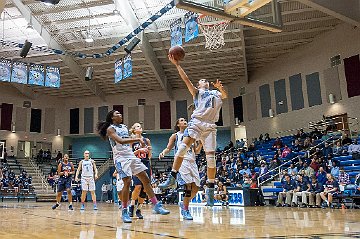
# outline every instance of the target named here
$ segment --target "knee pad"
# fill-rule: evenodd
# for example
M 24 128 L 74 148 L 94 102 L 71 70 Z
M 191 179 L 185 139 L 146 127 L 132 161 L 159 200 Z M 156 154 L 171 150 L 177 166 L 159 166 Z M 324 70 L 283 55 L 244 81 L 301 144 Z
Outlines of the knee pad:
M 147 196 L 146 192 L 145 192 L 143 187 L 142 186 L 139 196 L 141 198 L 146 198 L 146 194 Z
M 216 164 L 215 155 L 206 155 L 207 165 L 208 168 L 216 168 Z
M 179 148 L 177 150 L 176 156 L 184 157 L 184 156 L 186 153 L 189 147 L 187 147 L 187 145 L 185 143 L 181 142 Z

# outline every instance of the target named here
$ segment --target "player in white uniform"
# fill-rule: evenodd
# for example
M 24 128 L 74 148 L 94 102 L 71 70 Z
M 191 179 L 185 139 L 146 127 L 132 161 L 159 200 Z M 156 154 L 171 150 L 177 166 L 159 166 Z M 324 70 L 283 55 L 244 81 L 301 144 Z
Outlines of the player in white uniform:
M 189 204 L 193 197 L 195 197 L 198 190 L 200 186 L 200 178 L 197 164 L 196 163 L 195 154 L 199 153 L 202 147 L 201 143 L 194 149 L 194 144 L 190 147 L 184 156 L 184 160 L 181 166 L 177 175 L 177 180 L 179 185 L 184 186 L 184 197 L 183 204 L 180 204 L 181 210 L 181 214 L 185 220 L 193 220 L 189 210 Z M 170 152 L 171 149 L 174 148 L 174 153 L 176 154 L 184 136 L 184 132 L 187 127 L 187 121 L 183 118 L 179 118 L 176 122 L 175 129 L 176 133 L 172 134 L 169 140 L 167 147 L 160 153 L 159 158 L 160 159 Z
M 122 208 L 121 200 L 122 202 L 122 190 L 124 186 L 124 183 L 122 179 L 117 172 L 115 168 L 114 174 L 113 172 L 113 177 L 116 177 L 116 186 L 118 197 L 119 210 L 120 209 Z
M 94 206 L 93 207 L 94 210 L 98 210 L 96 201 L 95 186 L 95 181 L 98 177 L 98 173 L 96 165 L 94 160 L 90 159 L 90 153 L 87 149 L 84 153 L 84 159 L 80 161 L 79 165 L 76 172 L 75 181 L 79 181 L 79 174 L 81 170 L 81 186 L 82 190 L 81 199 L 81 206 L 80 210 L 85 210 L 85 204 L 84 204 L 87 194 L 88 191 L 89 193 L 90 191 Z
M 139 178 L 143 185 L 144 189 L 153 205 L 153 213 L 165 215 L 170 213 L 168 210 L 164 209 L 161 202 L 158 202 L 151 186 L 150 180 L 146 172 L 147 168 L 141 161 L 142 160 L 135 156 L 130 145 L 131 143 L 139 142 L 144 146 L 144 142 L 142 138 L 130 138 L 128 129 L 126 125 L 122 124 L 122 116 L 118 111 L 112 110 L 107 115 L 105 122 L 99 122 L 97 126 L 97 130 L 100 136 L 104 139 L 109 138 L 110 143 L 113 153 L 114 164 L 119 175 L 122 179 L 124 183 L 124 186 L 122 190 L 122 208 L 123 206 L 122 216 L 123 222 L 128 223 L 132 222 L 128 212 L 127 205 L 129 197 L 131 179 L 131 175 L 135 175 Z
M 169 55 L 169 59 L 176 67 L 182 79 L 185 83 L 188 89 L 193 96 L 195 109 L 194 110 L 187 128 L 184 133 L 184 138 L 177 151 L 173 164 L 171 174 L 165 183 L 159 185 L 159 187 L 163 189 L 168 188 L 175 184 L 176 176 L 183 161 L 184 156 L 189 148 L 196 140 L 200 140 L 204 148 L 206 155 L 207 162 L 208 190 L 208 200 L 207 204 L 210 206 L 214 206 L 214 187 L 216 171 L 216 161 L 215 157 L 216 145 L 216 123 L 219 117 L 219 113 L 221 108 L 223 99 L 227 98 L 227 94 L 219 80 L 211 84 L 218 90 L 209 90 L 209 82 L 203 78 L 199 80 L 197 87 L 194 86 L 180 65 L 179 62 L 174 59 L 173 56 Z

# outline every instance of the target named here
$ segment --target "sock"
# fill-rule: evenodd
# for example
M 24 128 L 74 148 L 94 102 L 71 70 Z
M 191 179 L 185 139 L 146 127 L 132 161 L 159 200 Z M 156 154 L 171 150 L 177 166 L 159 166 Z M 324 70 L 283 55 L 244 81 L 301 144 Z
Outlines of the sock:
M 127 202 L 122 202 L 122 206 L 124 210 L 125 209 L 127 208 Z
M 208 179 L 208 182 L 211 183 L 215 183 L 215 179 Z
M 69 202 L 69 205 L 72 205 L 72 202 Z
M 208 185 L 209 188 L 214 188 L 215 186 L 214 182 L 209 182 Z
M 171 173 L 171 175 L 175 178 L 177 178 L 177 171 L 172 170 Z
M 189 205 L 185 205 L 184 203 L 184 210 L 189 210 Z
M 81 205 L 84 206 L 84 202 L 82 202 Z
M 92 203 L 94 204 L 95 207 L 97 204 L 97 202 Z
M 152 198 L 150 198 L 150 202 L 151 201 L 153 205 L 157 204 L 158 201 L 156 197 L 155 196 Z

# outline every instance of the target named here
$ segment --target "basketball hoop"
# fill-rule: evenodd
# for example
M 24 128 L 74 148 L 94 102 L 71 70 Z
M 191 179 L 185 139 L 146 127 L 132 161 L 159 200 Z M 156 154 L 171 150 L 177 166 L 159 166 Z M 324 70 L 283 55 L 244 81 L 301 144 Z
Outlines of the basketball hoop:
M 230 21 L 227 20 L 214 23 L 209 23 L 211 19 L 206 15 L 202 14 L 198 16 L 197 21 L 199 26 L 205 37 L 206 42 L 205 47 L 205 48 L 210 50 L 210 51 L 218 49 L 225 45 L 224 37 L 224 33 L 230 22 Z

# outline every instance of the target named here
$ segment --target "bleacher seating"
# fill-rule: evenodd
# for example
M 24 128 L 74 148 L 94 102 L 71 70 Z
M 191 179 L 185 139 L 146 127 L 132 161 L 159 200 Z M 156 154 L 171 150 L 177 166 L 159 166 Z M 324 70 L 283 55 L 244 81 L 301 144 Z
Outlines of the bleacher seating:
M 360 160 L 353 160 L 351 155 L 347 155 L 334 157 L 333 160 L 339 161 L 339 166 L 344 168 L 344 169 L 349 175 L 351 183 L 354 184 L 355 176 L 359 174 L 360 170 Z M 282 186 L 281 182 L 277 181 L 273 181 L 268 183 L 262 187 L 262 191 L 264 196 L 264 199 L 269 200 L 276 200 L 278 193 L 282 191 Z M 254 153 L 254 154 L 261 155 L 265 159 L 267 163 L 272 159 L 275 152 L 272 148 L 272 146 L 275 140 L 271 139 L 270 141 L 263 143 L 258 146 L 258 149 L 253 152 L 248 152 L 247 155 Z M 333 198 L 340 206 L 340 203 L 349 202 L 353 204 L 353 198 L 360 196 L 354 194 L 355 190 L 345 190 L 346 193 L 340 194 Z M 291 149 L 292 140 L 294 139 L 293 136 L 287 136 L 281 138 L 284 145 L 288 145 Z M 293 152 L 292 157 L 293 158 L 297 156 L 301 157 L 305 157 L 306 153 L 307 152 L 302 151 L 298 152 Z M 281 168 L 286 168 L 289 166 L 290 162 L 286 164 Z M 318 140 L 317 139 L 316 144 L 318 144 L 322 141 Z M 255 168 L 255 171 L 258 171 L 258 168 Z M 280 158 L 283 162 L 285 160 Z

